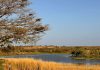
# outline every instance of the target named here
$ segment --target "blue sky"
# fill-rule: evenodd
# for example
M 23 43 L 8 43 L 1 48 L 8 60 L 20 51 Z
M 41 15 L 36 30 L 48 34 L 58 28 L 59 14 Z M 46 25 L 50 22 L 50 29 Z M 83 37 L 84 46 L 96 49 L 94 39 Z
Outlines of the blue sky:
M 43 36 L 42 40 L 37 43 L 40 45 L 76 45 L 74 46 L 79 45 L 89 45 L 87 46 L 96 45 L 100 45 L 100 0 L 29 0 L 32 1 L 32 5 L 31 3 L 30 8 L 34 10 L 35 11 L 37 16 L 41 18 L 42 18 L 42 23 L 45 24 L 49 24 L 49 29 L 50 27 L 49 31 L 47 31 L 45 36 Z

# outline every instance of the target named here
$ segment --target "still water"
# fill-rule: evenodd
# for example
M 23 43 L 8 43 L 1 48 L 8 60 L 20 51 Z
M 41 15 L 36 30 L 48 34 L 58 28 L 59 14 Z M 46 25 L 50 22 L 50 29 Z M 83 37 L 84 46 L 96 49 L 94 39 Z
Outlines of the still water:
M 23 55 L 9 56 L 5 56 L 1 58 L 29 58 L 40 59 L 46 61 L 51 61 L 65 63 L 69 63 L 82 64 L 90 64 L 88 65 L 95 64 L 100 64 L 100 60 L 78 60 L 72 59 L 70 56 L 72 55 L 64 54 L 39 54 L 35 55 Z

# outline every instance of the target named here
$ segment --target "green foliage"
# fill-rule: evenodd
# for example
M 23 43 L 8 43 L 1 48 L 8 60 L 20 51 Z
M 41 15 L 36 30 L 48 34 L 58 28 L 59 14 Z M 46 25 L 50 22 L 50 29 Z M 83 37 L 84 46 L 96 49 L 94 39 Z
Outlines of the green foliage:
M 94 47 L 87 47 L 89 48 L 81 47 L 74 47 L 72 51 L 71 50 L 72 57 L 77 57 L 75 58 L 79 57 L 84 58 L 88 58 L 99 59 L 100 57 L 100 48 Z
M 83 52 L 84 52 L 82 48 L 80 47 L 75 47 L 72 51 L 72 53 L 71 51 L 72 56 L 77 57 L 83 56 Z

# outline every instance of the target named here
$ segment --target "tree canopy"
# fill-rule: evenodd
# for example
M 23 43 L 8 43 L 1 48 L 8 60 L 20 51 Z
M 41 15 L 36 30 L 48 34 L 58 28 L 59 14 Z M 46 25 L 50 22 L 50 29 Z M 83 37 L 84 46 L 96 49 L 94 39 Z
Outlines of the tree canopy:
M 30 0 L 0 0 L 0 46 L 3 47 L 11 46 L 13 43 L 14 42 L 21 42 L 26 43 L 33 42 L 39 40 L 42 34 L 47 30 L 48 30 L 48 25 L 44 25 L 41 23 L 41 19 L 36 17 L 34 12 L 30 9 L 29 10 L 28 5 L 32 4 L 28 1 Z

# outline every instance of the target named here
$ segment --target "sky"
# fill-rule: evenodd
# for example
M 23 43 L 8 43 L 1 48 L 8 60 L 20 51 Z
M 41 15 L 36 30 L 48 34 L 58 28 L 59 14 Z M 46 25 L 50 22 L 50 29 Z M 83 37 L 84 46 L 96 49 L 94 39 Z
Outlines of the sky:
M 58 45 L 75 46 L 100 46 L 100 0 L 29 0 L 33 3 L 30 6 L 31 10 L 32 8 L 34 12 L 35 11 L 37 17 L 43 18 L 42 19 L 42 23 L 45 24 L 49 24 L 49 29 L 46 33 L 38 43 L 38 45 Z

